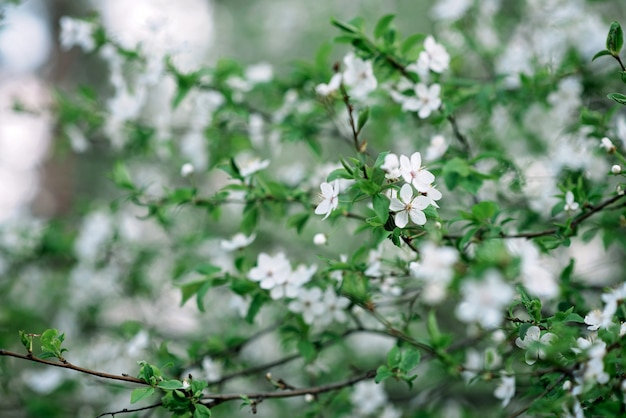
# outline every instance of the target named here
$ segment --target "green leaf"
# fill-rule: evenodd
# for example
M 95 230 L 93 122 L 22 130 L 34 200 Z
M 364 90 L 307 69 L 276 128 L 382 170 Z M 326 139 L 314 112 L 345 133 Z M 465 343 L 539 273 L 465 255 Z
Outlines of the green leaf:
M 260 214 L 258 206 L 254 203 L 246 205 L 244 209 L 243 216 L 240 227 L 241 232 L 248 236 L 252 234 L 257 226 L 259 220 Z
M 353 175 L 345 169 L 343 168 L 333 170 L 327 177 L 327 182 L 332 182 L 333 180 L 341 178 L 346 179 L 353 179 Z
M 613 100 L 620 104 L 625 105 L 626 105 L 626 95 L 625 95 L 618 93 L 611 93 L 607 95 L 608 98 Z
M 249 306 L 247 314 L 245 319 L 248 323 L 252 324 L 256 315 L 257 315 L 263 305 L 267 301 L 267 297 L 262 293 L 257 293 L 253 298 Z
M 221 271 L 221 268 L 217 266 L 207 263 L 203 263 L 195 267 L 195 271 L 198 273 L 209 276 L 219 272 Z
M 181 302 L 180 306 L 183 306 L 192 296 L 196 294 L 201 287 L 206 283 L 206 279 L 196 281 L 185 283 L 180 286 L 182 294 Z
M 20 330 L 19 333 L 20 340 L 23 345 L 27 350 L 30 353 L 32 350 L 32 337 L 28 336 L 23 330 Z
M 43 332 L 40 338 L 41 346 L 43 351 L 48 352 L 53 354 L 53 356 L 60 357 L 62 352 L 61 347 L 62 342 L 64 339 L 64 334 L 59 334 L 57 329 L 48 329 Z
M 194 405 L 195 409 L 193 414 L 193 418 L 210 418 L 211 416 L 211 412 L 209 408 L 202 404 L 198 403 Z
M 139 401 L 152 395 L 155 391 L 156 390 L 152 387 L 149 387 L 145 388 L 140 388 L 134 389 L 131 393 L 131 404 L 133 404 Z
M 307 340 L 300 340 L 297 344 L 298 351 L 304 359 L 307 364 L 312 362 L 317 356 L 317 351 L 315 345 L 311 342 Z
M 407 373 L 418 365 L 420 361 L 421 357 L 421 353 L 417 350 L 409 346 L 402 354 L 401 363 L 400 361 L 399 367 L 403 372 Z
M 134 190 L 135 187 L 125 166 L 122 162 L 119 161 L 115 163 L 111 176 L 113 182 L 119 187 L 130 190 Z
M 415 34 L 406 38 L 402 44 L 400 48 L 400 52 L 404 55 L 410 55 L 413 49 L 417 47 L 418 45 L 421 46 L 421 43 L 425 40 L 426 36 L 425 34 Z M 411 58 L 413 57 L 408 57 Z
M 488 201 L 482 201 L 472 207 L 472 213 L 474 217 L 477 221 L 484 222 L 488 221 L 497 213 L 498 207 L 494 202 Z
M 383 365 L 382 365 L 378 367 L 376 372 L 375 381 L 377 384 L 393 376 L 394 376 L 394 374 L 387 366 Z
M 386 223 L 389 216 L 389 209 L 390 201 L 388 197 L 382 194 L 377 194 L 372 197 L 373 201 L 373 207 L 376 214 L 382 225 Z
M 622 47 L 623 43 L 623 33 L 622 29 L 620 25 L 617 21 L 613 21 L 610 27 L 606 42 L 606 47 L 609 52 L 613 55 L 618 55 Z
M 597 58 L 604 56 L 611 55 L 611 52 L 607 50 L 602 50 L 595 54 L 591 61 L 593 61 Z
M 310 217 L 310 213 L 306 212 L 302 212 L 304 213 L 300 213 L 292 215 L 287 219 L 287 226 L 296 228 L 296 231 L 300 234 L 305 226 L 307 222 Z
M 159 388 L 166 390 L 170 390 L 181 389 L 183 388 L 183 384 L 181 381 L 177 380 L 168 380 L 166 381 L 162 381 L 156 386 Z
M 375 38 L 379 38 L 383 37 L 389 28 L 391 24 L 395 17 L 395 15 L 393 14 L 389 14 L 384 16 L 377 22 L 377 23 L 374 30 L 374 36 Z
M 340 21 L 334 18 L 331 19 L 331 24 L 337 27 L 343 31 L 348 33 L 355 34 L 359 33 L 359 31 L 357 27 L 348 23 Z
M 401 353 L 399 347 L 396 345 L 391 348 L 387 355 L 387 364 L 390 368 L 394 368 L 399 366 L 401 359 Z
M 359 114 L 357 124 L 357 134 L 360 133 L 363 128 L 369 119 L 370 113 L 370 109 L 371 108 L 367 107 Z

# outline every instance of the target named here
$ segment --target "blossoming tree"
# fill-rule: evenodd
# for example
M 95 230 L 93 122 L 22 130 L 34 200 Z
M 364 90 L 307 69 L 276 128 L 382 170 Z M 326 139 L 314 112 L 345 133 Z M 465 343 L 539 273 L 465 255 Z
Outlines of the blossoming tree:
M 22 312 L 10 328 L 16 332 L 0 339 L 3 376 L 23 375 L 20 390 L 3 380 L 6 393 L 0 407 L 26 403 L 29 416 L 65 416 L 80 405 L 82 415 L 202 417 L 257 413 L 261 416 L 357 416 L 361 417 L 444 416 L 618 416 L 626 414 L 626 313 L 623 257 L 626 246 L 623 181 L 626 120 L 621 112 L 626 99 L 612 83 L 626 74 L 620 55 L 624 35 L 618 22 L 611 23 L 604 45 L 595 43 L 590 57 L 578 35 L 565 30 L 587 10 L 555 6 L 563 15 L 538 13 L 548 6 L 529 1 L 526 19 L 501 48 L 495 25 L 486 27 L 479 22 L 495 18 L 500 2 L 483 2 L 450 17 L 443 6 L 434 9 L 441 19 L 453 20 L 454 34 L 401 36 L 388 14 L 369 29 L 362 19 L 331 21 L 338 33 L 336 43 L 350 50 L 335 63 L 324 52 L 281 80 L 265 65 L 246 68 L 226 59 L 213 66 L 182 70 L 173 55 L 157 57 L 119 44 L 96 20 L 62 18 L 61 45 L 101 57 L 109 65 L 112 96 L 105 102 L 91 89 L 59 93 L 52 110 L 75 153 L 103 141 L 116 161 L 108 171 L 117 191 L 112 204 L 91 205 L 76 233 L 64 219 L 29 225 L 14 233 L 28 237 L 28 244 L 12 248 L 5 230 L 2 247 L 12 258 L 6 271 L 23 280 L 6 285 L 6 312 Z M 520 52 L 542 38 L 542 19 L 555 19 L 550 29 L 565 33 L 547 62 L 545 49 Z M 160 83 L 170 83 L 169 118 L 149 116 L 150 90 Z M 58 280 L 56 291 L 38 296 L 35 289 L 48 279 Z M 55 312 L 58 301 L 66 301 L 70 308 Z

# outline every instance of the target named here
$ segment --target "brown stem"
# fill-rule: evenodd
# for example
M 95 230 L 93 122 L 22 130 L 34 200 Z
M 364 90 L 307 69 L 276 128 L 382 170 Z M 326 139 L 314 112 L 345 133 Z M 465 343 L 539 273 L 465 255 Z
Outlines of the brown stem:
M 72 364 L 66 361 L 61 362 L 57 362 L 44 359 L 31 355 L 25 355 L 1 349 L 0 350 L 0 356 L 8 356 L 56 367 L 64 368 L 91 375 L 103 378 L 128 382 L 144 385 L 148 385 L 150 384 L 141 379 L 125 375 L 117 375 L 105 373 L 81 367 Z

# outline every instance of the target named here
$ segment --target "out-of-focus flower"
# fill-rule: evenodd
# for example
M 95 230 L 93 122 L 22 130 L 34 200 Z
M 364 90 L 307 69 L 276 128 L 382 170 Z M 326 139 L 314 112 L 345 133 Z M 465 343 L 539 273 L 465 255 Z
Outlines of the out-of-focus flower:
M 256 236 L 254 233 L 247 237 L 242 233 L 237 233 L 229 240 L 220 240 L 220 247 L 226 251 L 233 251 L 244 248 L 248 246 L 255 240 Z
M 68 50 L 77 45 L 82 48 L 86 52 L 91 52 L 95 47 L 95 42 L 93 38 L 93 33 L 95 29 L 95 25 L 93 23 L 86 21 L 65 16 L 60 19 L 61 32 L 60 37 L 60 41 L 62 48 Z
M 612 153 L 615 152 L 616 148 L 612 142 L 608 137 L 602 137 L 600 147 L 607 151 L 608 153 Z
M 572 192 L 568 190 L 565 195 L 565 203 L 564 210 L 567 212 L 575 211 L 579 209 L 579 205 L 578 203 L 574 201 L 574 196 Z
M 445 139 L 443 135 L 436 135 L 431 138 L 430 144 L 426 151 L 425 160 L 428 161 L 432 161 L 437 159 L 443 156 L 447 150 L 448 146 Z
M 357 413 L 362 416 L 369 416 L 375 412 L 387 402 L 387 395 L 381 385 L 377 384 L 373 381 L 368 380 L 366 381 L 361 381 L 354 385 L 354 389 L 349 398 L 354 406 Z
M 342 79 L 342 73 L 335 73 L 332 77 L 328 84 L 320 84 L 316 86 L 315 90 L 318 95 L 323 96 L 328 96 L 332 94 L 337 91 L 340 87 Z
M 441 89 L 440 84 L 432 84 L 430 87 L 423 83 L 418 83 L 415 87 L 415 97 L 407 97 L 406 95 L 402 105 L 403 110 L 408 111 L 413 111 L 418 112 L 418 116 L 423 119 L 427 118 L 431 113 L 435 111 L 440 107 L 442 102 L 440 97 Z
M 397 154 L 390 153 L 385 156 L 383 164 L 381 165 L 381 169 L 386 172 L 385 177 L 388 179 L 398 179 L 401 175 L 400 168 L 400 164 Z
M 377 88 L 377 81 L 374 75 L 372 63 L 371 61 L 365 61 L 357 57 L 353 53 L 349 53 L 343 60 L 346 68 L 343 73 L 343 83 L 350 88 L 349 91 L 351 96 L 358 100 L 362 100 L 371 92 Z
M 314 244 L 319 246 L 324 245 L 327 243 L 327 238 L 326 234 L 322 233 L 318 233 L 314 235 L 313 242 Z
M 613 165 L 611 168 L 611 173 L 616 175 L 621 173 L 622 171 L 622 169 L 620 165 Z
M 186 163 L 182 165 L 180 173 L 182 177 L 188 177 L 193 174 L 195 170 L 193 164 L 189 163 Z
M 296 299 L 289 303 L 289 310 L 293 312 L 302 314 L 303 320 L 308 324 L 313 324 L 314 321 L 325 314 L 325 305 L 322 300 L 322 292 L 320 288 L 315 287 L 310 289 L 304 288 L 300 288 L 297 293 Z
M 515 376 L 508 376 L 502 375 L 500 384 L 497 387 L 494 392 L 494 396 L 499 399 L 502 399 L 502 408 L 506 407 L 515 394 Z
M 447 69 L 448 69 L 450 61 L 450 57 L 443 45 L 437 43 L 432 36 L 428 36 L 424 43 L 424 48 L 425 50 L 420 53 L 417 63 L 417 67 L 424 70 L 430 70 L 436 73 L 441 73 Z
M 527 364 L 532 365 L 539 359 L 545 359 L 546 355 L 545 350 L 540 347 L 550 345 L 552 341 L 556 338 L 556 335 L 552 333 L 544 333 L 543 337 L 538 326 L 530 326 L 527 331 L 524 340 L 518 337 L 516 340 L 516 345 L 521 348 L 526 350 L 525 360 Z
M 457 306 L 456 313 L 457 318 L 463 322 L 470 323 L 475 322 L 487 329 L 492 329 L 498 327 L 503 318 L 503 309 L 513 300 L 514 292 L 510 285 L 504 282 L 498 272 L 494 270 L 489 270 L 481 281 L 471 280 L 465 280 L 461 287 L 462 302 Z

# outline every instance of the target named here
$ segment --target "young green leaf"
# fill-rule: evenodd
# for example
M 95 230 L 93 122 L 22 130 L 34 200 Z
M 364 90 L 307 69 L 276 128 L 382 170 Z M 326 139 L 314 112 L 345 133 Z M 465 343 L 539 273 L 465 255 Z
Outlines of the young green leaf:
M 211 412 L 209 408 L 199 403 L 194 405 L 195 409 L 193 414 L 193 418 L 210 418 L 211 416 Z
M 139 402 L 139 401 L 152 395 L 155 391 L 156 390 L 152 387 L 149 387 L 145 388 L 140 388 L 134 389 L 131 393 L 131 404 L 133 404 Z
M 622 29 L 620 25 L 617 21 L 613 21 L 610 27 L 606 42 L 606 48 L 612 55 L 617 56 L 619 53 L 623 45 L 623 33 Z

